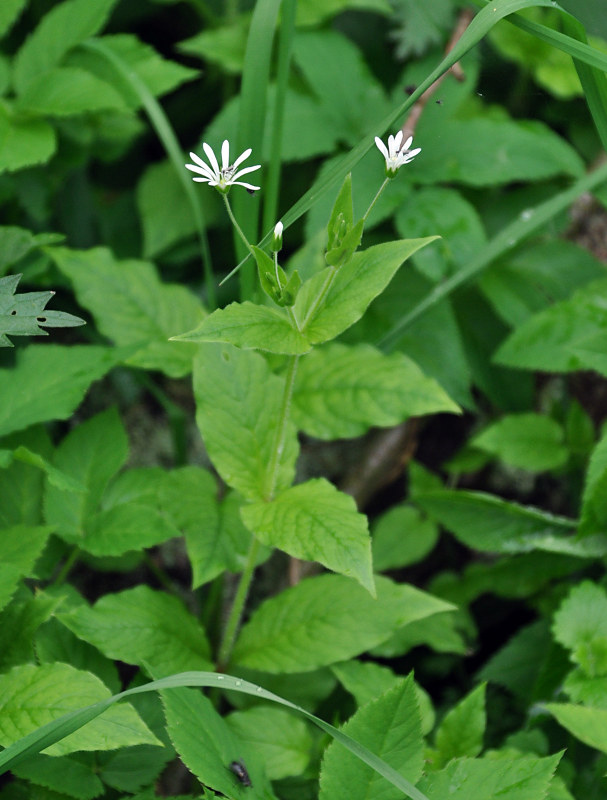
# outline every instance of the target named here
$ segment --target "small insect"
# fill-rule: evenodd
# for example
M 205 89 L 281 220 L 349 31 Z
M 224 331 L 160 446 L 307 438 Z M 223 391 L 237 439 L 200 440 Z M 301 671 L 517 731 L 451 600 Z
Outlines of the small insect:
M 248 787 L 252 787 L 252 783 L 249 775 L 245 765 L 242 760 L 234 760 L 229 764 L 229 768 L 235 775 L 243 786 Z

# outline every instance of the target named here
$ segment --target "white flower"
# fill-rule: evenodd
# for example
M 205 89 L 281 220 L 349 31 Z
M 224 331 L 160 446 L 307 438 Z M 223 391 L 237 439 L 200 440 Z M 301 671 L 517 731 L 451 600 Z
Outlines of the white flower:
M 261 165 L 257 165 L 238 170 L 238 166 L 249 157 L 252 152 L 251 148 L 245 150 L 231 165 L 229 158 L 229 143 L 226 139 L 222 145 L 221 151 L 222 165 L 220 169 L 217 159 L 211 147 L 206 142 L 202 145 L 211 167 L 194 153 L 190 151 L 190 156 L 195 164 L 185 164 L 186 168 L 202 176 L 192 178 L 197 182 L 206 182 L 211 186 L 217 187 L 220 192 L 227 194 L 231 185 L 240 185 L 252 192 L 261 188 L 239 180 L 244 175 L 259 169 Z
M 409 150 L 412 140 L 412 135 L 402 145 L 403 133 L 400 129 L 395 136 L 390 135 L 388 139 L 388 146 L 387 148 L 379 137 L 375 137 L 375 143 L 385 159 L 386 176 L 390 177 L 394 177 L 400 167 L 409 162 L 421 151 L 421 148 Z

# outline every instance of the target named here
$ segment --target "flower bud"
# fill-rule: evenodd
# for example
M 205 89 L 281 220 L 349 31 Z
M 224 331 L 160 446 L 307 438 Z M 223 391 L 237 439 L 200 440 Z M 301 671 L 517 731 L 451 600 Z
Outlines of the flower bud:
M 280 221 L 275 225 L 271 247 L 272 252 L 279 252 L 282 248 L 282 241 L 283 225 Z

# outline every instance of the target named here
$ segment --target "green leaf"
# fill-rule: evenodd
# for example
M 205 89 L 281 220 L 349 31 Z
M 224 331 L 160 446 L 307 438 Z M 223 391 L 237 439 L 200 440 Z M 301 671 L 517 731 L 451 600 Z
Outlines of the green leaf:
M 438 538 L 438 529 L 435 523 L 422 517 L 416 509 L 408 505 L 393 506 L 392 508 L 380 516 L 373 526 L 372 531 L 372 544 L 373 562 L 375 570 L 380 572 L 385 570 L 405 567 L 422 560 L 434 547 Z
M 545 796 L 561 756 L 558 754 L 547 758 L 540 758 L 529 756 L 513 759 L 508 758 L 456 759 L 440 772 L 431 773 L 420 782 L 419 786 L 426 793 L 429 800 L 443 800 L 447 797 L 451 800 L 496 800 L 537 800 Z
M 27 0 L 5 0 L 0 7 L 0 37 L 4 36 L 15 22 L 23 10 L 27 3 Z
M 5 527 L 21 524 L 32 526 L 42 523 L 42 503 L 44 476 L 42 471 L 22 461 L 16 460 L 9 454 L 21 445 L 41 455 L 50 463 L 53 447 L 47 431 L 43 426 L 34 426 L 28 429 L 4 438 L 0 441 L 6 449 L 2 451 L 3 462 L 8 465 L 0 469 L 0 495 L 3 499 L 0 505 L 0 526 Z
M 4 334 L 19 335 L 49 335 L 39 326 L 58 327 L 72 327 L 84 324 L 84 320 L 70 314 L 49 310 L 44 308 L 55 292 L 28 292 L 15 295 L 15 291 L 21 277 L 20 274 L 0 278 L 0 346 L 13 346 Z
M 375 245 L 362 252 L 355 253 L 347 263 L 334 273 L 324 270 L 304 283 L 294 308 L 295 314 L 301 325 L 303 333 L 311 343 L 316 344 L 333 339 L 360 319 L 369 305 L 387 286 L 403 262 L 418 250 L 433 241 L 437 237 L 428 237 L 423 239 L 401 240 Z M 322 295 L 328 276 L 332 276 L 327 292 Z M 322 296 L 322 302 L 317 301 Z
M 49 526 L 38 526 L 15 525 L 4 527 L 0 539 L 0 610 L 9 601 L 21 577 L 32 575 L 33 568 L 36 561 L 41 553 L 52 530 Z
M 393 10 L 385 0 L 299 0 L 297 7 L 297 24 L 303 26 L 313 26 L 340 13 L 340 12 L 358 8 L 367 11 L 371 10 L 379 14 L 389 15 Z
M 81 761 L 76 757 L 72 758 L 68 756 L 55 757 L 39 754 L 30 758 L 25 762 L 17 766 L 13 771 L 16 776 L 30 781 L 38 786 L 43 786 L 54 791 L 61 792 L 77 800 L 92 800 L 104 793 L 104 786 L 100 779 L 91 766 Z M 154 748 L 154 752 L 158 753 L 158 748 Z
M 111 85 L 82 69 L 74 67 L 57 67 L 38 76 L 28 83 L 24 91 L 19 98 L 17 107 L 20 111 L 44 115 L 63 117 L 104 110 L 124 110 L 126 106 L 121 96 Z
M 353 657 L 368 650 L 388 638 L 393 631 L 411 622 L 453 608 L 449 604 L 407 585 L 394 584 L 386 578 L 376 577 L 377 599 L 373 599 L 362 587 L 347 578 L 335 574 L 310 578 L 266 601 L 256 610 L 242 630 L 233 653 L 233 664 L 263 670 L 271 673 L 307 671 Z
M 558 303 L 530 318 L 512 333 L 497 351 L 495 357 L 498 362 L 513 367 L 554 372 L 568 372 L 583 369 L 594 369 L 607 375 L 607 356 L 604 351 L 607 340 L 607 318 L 604 311 L 607 300 L 607 279 L 602 279 L 591 283 L 580 289 L 569 299 Z
M 564 554 L 580 558 L 599 556 L 607 552 L 607 538 L 603 536 L 588 537 L 582 540 L 568 535 L 575 526 L 575 521 L 536 509 L 508 502 L 492 495 L 478 492 L 442 490 L 420 494 L 415 501 L 433 518 L 442 524 L 468 547 L 486 552 L 509 553 L 523 553 L 535 550 Z
M 311 345 L 303 335 L 293 327 L 285 312 L 277 309 L 246 301 L 242 303 L 231 303 L 227 307 L 216 310 L 202 321 L 194 330 L 172 337 L 175 341 L 200 342 L 222 342 L 246 349 L 257 349 L 279 354 L 294 355 L 306 353 L 311 349 Z
M 115 365 L 118 355 L 108 348 L 95 346 L 87 346 L 31 345 L 18 352 L 15 366 L 9 369 L 0 369 L 0 432 L 1 436 L 47 420 L 69 418 L 91 384 L 104 375 Z
M 180 377 L 189 374 L 195 348 L 191 345 L 176 344 L 167 341 L 171 336 L 198 323 L 204 314 L 201 304 L 188 289 L 179 285 L 162 283 L 153 265 L 147 262 L 133 260 L 117 261 L 108 248 L 96 248 L 85 251 L 72 250 L 67 248 L 52 248 L 49 253 L 60 270 L 71 280 L 79 302 L 92 312 L 100 332 L 120 345 L 139 345 L 138 350 L 126 360 L 132 366 L 160 370 L 171 377 Z
M 304 722 L 283 710 L 264 705 L 232 713 L 225 720 L 228 726 L 249 749 L 260 756 L 270 780 L 279 780 L 289 776 L 303 773 L 309 762 L 313 741 Z
M 5 672 L 12 666 L 23 663 L 35 661 L 34 642 L 34 636 L 39 627 L 49 619 L 61 602 L 60 598 L 49 596 L 42 591 L 33 596 L 24 591 L 0 613 L 0 671 Z
M 497 457 L 507 464 L 534 472 L 540 472 L 561 467 L 568 460 L 568 450 L 564 444 L 564 431 L 559 423 L 547 416 L 533 413 L 523 413 L 504 416 L 471 439 L 470 444 Z
M 241 513 L 245 525 L 264 544 L 281 549 L 294 557 L 319 562 L 329 569 L 355 579 L 374 596 L 374 586 L 367 518 L 358 512 L 353 498 L 341 492 L 324 478 L 317 478 L 287 489 L 272 501 L 243 506 Z
M 5 746 L 36 730 L 41 726 L 63 715 L 67 711 L 109 698 L 110 692 L 99 679 L 90 673 L 77 670 L 67 664 L 57 663 L 39 666 L 23 665 L 15 667 L 8 673 L 0 676 L 0 741 Z M 45 750 L 48 755 L 63 755 L 80 750 L 105 750 L 146 743 L 151 744 L 160 744 L 130 705 L 108 709 L 105 714 Z
M 57 488 L 64 491 L 79 492 L 86 491 L 80 482 L 53 466 L 49 461 L 39 454 L 34 452 L 28 448 L 23 446 L 19 446 L 13 451 L 0 450 L 0 454 L 7 454 L 10 461 L 18 461 L 36 467 L 45 473 L 50 483 Z M 10 463 L 7 461 L 6 466 Z
M 236 573 L 244 569 L 251 538 L 249 531 L 245 528 L 240 517 L 241 499 L 233 492 L 228 493 L 219 501 L 217 482 L 209 471 L 193 466 L 170 471 L 160 486 L 161 507 L 171 520 L 184 534 L 189 559 L 192 569 L 192 588 L 196 589 L 215 578 L 225 570 Z M 259 560 L 265 560 L 268 553 L 264 552 Z
M 247 748 L 213 706 L 209 699 L 198 692 L 186 689 L 162 693 L 169 735 L 175 748 L 188 769 L 205 785 L 235 800 L 263 800 L 274 796 L 260 760 L 251 756 L 255 752 Z M 249 774 L 251 786 L 244 786 L 231 770 L 229 764 L 241 760 Z
M 339 191 L 331 212 L 327 228 L 327 243 L 328 249 L 332 249 L 338 246 L 344 235 L 351 230 L 353 223 L 352 179 L 350 172 L 346 177 Z
M 197 406 L 196 419 L 213 464 L 227 484 L 236 489 L 247 499 L 261 500 L 267 497 L 272 479 L 270 467 L 275 456 L 277 423 L 281 418 L 285 379 L 271 373 L 263 357 L 251 351 L 243 351 L 229 345 L 204 344 L 200 346 L 194 362 L 194 390 Z M 283 451 L 277 456 L 275 491 L 279 492 L 291 485 L 294 475 L 294 465 L 299 451 L 295 427 L 289 422 L 286 428 L 286 436 Z
M 250 23 L 250 14 L 242 13 L 230 19 L 223 18 L 226 23 L 214 29 L 206 29 L 192 37 L 178 43 L 177 50 L 188 55 L 200 58 L 206 62 L 210 62 L 220 66 L 223 72 L 231 74 L 240 75 L 243 69 L 248 30 Z
M 190 669 L 210 669 L 210 649 L 203 629 L 178 599 L 163 592 L 153 590 L 146 586 L 139 587 L 103 597 L 91 608 L 83 606 L 58 615 L 61 621 L 80 638 L 94 645 L 109 658 L 144 667 L 148 664 L 158 674 Z
M 589 581 L 585 581 L 573 588 L 554 616 L 552 631 L 556 640 L 569 650 L 571 659 L 580 666 L 589 677 L 607 676 L 607 594 L 603 588 Z
M 378 698 L 359 709 L 343 727 L 343 731 L 376 753 L 408 780 L 415 784 L 421 776 L 424 756 L 424 741 L 422 736 L 420 715 L 413 677 L 409 676 Z M 400 798 L 400 792 L 393 787 L 388 788 L 383 779 L 349 752 L 331 743 L 325 752 L 321 768 L 319 800 L 327 800 L 341 796 L 344 786 L 348 786 L 348 797 L 354 800 L 361 800 L 371 797 Z
M 604 533 L 607 529 L 607 430 L 592 452 L 586 475 L 580 517 L 579 535 L 586 536 L 599 532 Z
M 54 240 L 62 240 L 62 236 L 58 234 L 45 234 L 37 235 L 27 229 L 15 226 L 0 226 L 0 276 L 7 272 L 8 268 L 19 261 L 33 250 Z M 6 284 L 0 283 L 2 294 L 6 289 Z M 12 275 L 11 280 L 15 281 L 16 275 Z
M 141 41 L 132 34 L 122 33 L 100 37 L 97 41 L 123 61 L 129 71 L 141 81 L 153 96 L 159 96 L 168 93 L 186 81 L 193 79 L 199 74 L 198 70 L 189 68 L 170 60 L 166 60 L 151 46 Z M 121 101 L 135 110 L 142 105 L 142 98 L 135 90 L 131 82 L 127 81 L 124 76 L 114 70 L 106 59 L 98 52 L 88 48 L 77 50 L 69 56 L 69 65 L 84 69 L 96 76 L 101 82 L 111 85 L 115 93 L 119 94 Z
M 121 791 L 134 792 L 154 784 L 168 762 L 174 759 L 175 755 L 172 747 L 166 747 L 161 751 L 156 747 L 149 745 L 140 745 L 132 747 L 125 748 L 116 752 L 111 752 L 100 756 L 96 768 L 105 784 Z
M 332 666 L 331 671 L 335 674 L 342 685 L 354 698 L 358 707 L 363 706 L 372 701 L 377 699 L 398 684 L 402 683 L 402 679 L 388 667 L 369 661 L 349 660 Z
M 548 703 L 545 707 L 556 719 L 566 729 L 574 736 L 585 744 L 607 754 L 607 709 L 602 709 L 579 706 L 571 704 L 564 704 Z
M 482 684 L 471 692 L 454 706 L 443 719 L 436 733 L 435 740 L 435 749 L 430 756 L 430 760 L 434 768 L 440 768 L 448 764 L 451 760 L 465 756 L 472 757 L 479 755 L 483 748 L 483 742 L 486 726 L 485 693 L 486 686 Z
M 67 493 L 48 481 L 45 494 L 45 514 L 47 522 L 55 527 L 58 535 L 68 542 L 86 547 L 86 541 L 90 534 L 87 528 L 89 520 L 97 510 L 103 494 L 111 478 L 123 465 L 128 455 L 128 440 L 116 408 L 112 407 L 82 423 L 68 434 L 57 448 L 53 457 L 54 465 L 68 476 L 79 480 L 86 489 L 86 493 Z
M 458 412 L 458 408 L 435 380 L 424 375 L 417 365 L 404 354 L 398 353 L 387 355 L 366 344 L 351 346 L 338 343 L 332 343 L 309 354 L 299 365 L 293 397 L 293 417 L 295 424 L 309 435 L 323 439 L 346 438 L 362 435 L 372 426 L 387 427 L 396 425 L 409 417 L 445 411 Z
M 14 81 L 17 91 L 20 95 L 33 80 L 59 64 L 65 54 L 79 43 L 96 34 L 106 22 L 117 0 L 96 0 L 95 4 L 87 0 L 66 0 L 48 11 L 17 53 L 14 66 Z
M 57 146 L 56 134 L 52 126 L 45 120 L 15 113 L 6 103 L 0 102 L 0 142 L 2 146 L 0 150 L 0 174 L 6 171 L 10 172 L 48 162 L 55 153 Z
M 577 289 L 593 280 L 603 277 L 604 271 L 603 265 L 587 251 L 570 241 L 560 239 L 528 243 L 526 247 L 513 251 L 483 272 L 479 279 L 479 285 L 497 314 L 511 327 L 518 327 L 535 313 L 549 307 L 552 303 L 565 300 Z M 534 214 L 533 210 L 521 213 L 521 221 Z

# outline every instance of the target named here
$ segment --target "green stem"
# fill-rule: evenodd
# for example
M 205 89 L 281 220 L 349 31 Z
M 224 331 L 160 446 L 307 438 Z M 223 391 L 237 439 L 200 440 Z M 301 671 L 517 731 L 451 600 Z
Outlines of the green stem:
M 375 196 L 369 206 L 363 217 L 363 220 L 366 221 L 369 214 L 379 198 L 386 186 L 390 180 L 390 178 L 386 177 L 383 182 Z
M 231 221 L 243 242 L 251 254 L 254 255 L 254 252 L 251 245 L 245 235 L 241 227 L 238 223 L 235 217 L 230 204 L 228 198 L 227 194 L 222 194 L 225 206 Z
M 163 570 L 156 564 L 150 554 L 144 549 L 143 554 L 144 560 L 148 568 L 156 578 L 161 585 L 170 593 L 175 595 L 180 596 L 174 585 Z
M 227 669 L 236 637 L 239 627 L 252 580 L 260 544 L 256 538 L 252 537 L 245 567 L 241 575 L 238 587 L 230 611 L 219 650 L 216 668 L 217 672 L 223 672 Z
M 225 671 L 228 666 L 235 640 L 241 621 L 253 576 L 260 543 L 256 538 L 252 537 L 246 562 L 228 618 L 219 650 L 216 669 L 220 672 Z M 299 356 L 292 356 L 289 361 L 282 401 L 271 458 L 268 467 L 268 484 L 265 500 L 271 502 L 275 495 L 281 456 L 284 449 L 290 415 L 290 409 Z
M 79 546 L 75 545 L 66 560 L 52 584 L 53 587 L 60 587 L 65 581 L 68 575 L 74 566 L 80 555 L 81 551 Z

